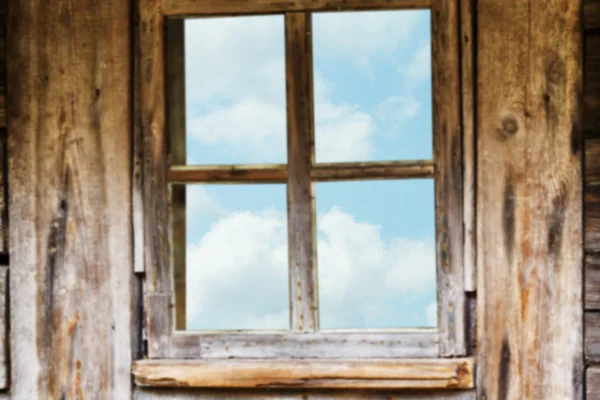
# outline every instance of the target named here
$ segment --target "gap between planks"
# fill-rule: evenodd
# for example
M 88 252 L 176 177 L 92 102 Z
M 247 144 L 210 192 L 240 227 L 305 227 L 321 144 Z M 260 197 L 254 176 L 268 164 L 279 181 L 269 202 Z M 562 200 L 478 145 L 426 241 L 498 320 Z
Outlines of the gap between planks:
M 283 361 L 261 360 L 143 360 L 135 362 L 133 366 L 133 373 L 136 383 L 141 386 L 158 387 L 246 388 L 316 388 L 375 389 L 473 389 L 473 360 L 469 358 L 456 358 L 454 359 L 436 359 L 347 361 L 333 360 L 295 360 Z

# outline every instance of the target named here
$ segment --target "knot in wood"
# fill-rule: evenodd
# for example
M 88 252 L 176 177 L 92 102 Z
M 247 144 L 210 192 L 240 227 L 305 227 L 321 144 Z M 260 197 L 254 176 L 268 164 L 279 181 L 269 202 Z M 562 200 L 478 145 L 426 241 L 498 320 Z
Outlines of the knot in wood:
M 507 135 L 511 136 L 515 135 L 518 131 L 519 127 L 517 119 L 513 116 L 507 116 L 502 119 L 502 126 L 503 132 Z

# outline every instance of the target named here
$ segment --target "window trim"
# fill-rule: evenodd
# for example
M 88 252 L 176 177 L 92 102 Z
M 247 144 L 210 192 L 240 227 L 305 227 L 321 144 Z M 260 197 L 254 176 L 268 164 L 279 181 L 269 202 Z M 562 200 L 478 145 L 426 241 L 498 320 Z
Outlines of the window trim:
M 136 61 L 137 124 L 134 136 L 134 215 L 136 271 L 145 273 L 145 337 L 147 341 L 147 357 L 151 359 L 191 359 L 217 360 L 223 358 L 269 359 L 293 362 L 295 358 L 321 358 L 323 362 L 359 359 L 366 363 L 371 358 L 394 359 L 406 366 L 414 358 L 456 362 L 444 357 L 464 357 L 466 353 L 466 297 L 464 285 L 462 206 L 462 161 L 458 11 L 458 0 L 298 0 L 286 3 L 275 0 L 246 1 L 243 6 L 227 0 L 139 0 L 138 57 Z M 435 176 L 436 210 L 436 246 L 438 302 L 438 329 L 373 331 L 314 331 L 316 324 L 314 308 L 292 308 L 292 332 L 228 331 L 219 333 L 176 331 L 172 315 L 174 283 L 171 278 L 170 223 L 170 197 L 185 202 L 185 195 L 169 193 L 168 182 L 217 181 L 234 177 L 240 181 L 273 182 L 292 177 L 307 181 L 312 188 L 314 181 L 354 179 L 387 179 L 426 177 Z M 211 15 L 284 13 L 286 19 L 286 67 L 289 87 L 289 59 L 312 64 L 308 41 L 301 39 L 310 28 L 310 11 L 329 11 L 426 8 L 431 7 L 432 40 L 434 153 L 435 167 L 430 161 L 314 164 L 314 148 L 310 152 L 310 162 L 293 152 L 299 146 L 313 146 L 313 138 L 293 135 L 293 131 L 312 130 L 312 103 L 312 66 L 304 69 L 304 74 L 295 74 L 297 90 L 288 90 L 288 137 L 300 139 L 295 143 L 289 143 L 288 165 L 199 167 L 181 166 L 186 147 L 168 145 L 168 132 L 185 131 L 184 107 L 175 108 L 170 98 L 175 89 L 180 97 L 184 88 L 183 79 L 177 84 L 166 67 L 165 57 L 178 57 L 172 51 L 183 53 L 183 49 L 166 45 L 166 41 L 183 40 L 183 20 L 165 17 Z M 309 284 L 300 286 L 301 296 L 310 296 L 316 267 L 310 271 L 300 270 L 291 279 Z M 303 256 L 312 255 L 314 242 L 306 247 L 306 235 L 290 236 L 289 248 L 297 241 L 305 246 Z M 288 197 L 305 196 L 295 204 L 314 205 L 314 197 L 311 193 L 288 193 Z M 315 238 L 314 221 L 299 231 L 312 231 L 311 238 Z M 287 54 L 291 46 L 298 54 Z M 290 298 L 296 298 L 294 284 Z M 171 146 L 170 160 L 165 156 Z

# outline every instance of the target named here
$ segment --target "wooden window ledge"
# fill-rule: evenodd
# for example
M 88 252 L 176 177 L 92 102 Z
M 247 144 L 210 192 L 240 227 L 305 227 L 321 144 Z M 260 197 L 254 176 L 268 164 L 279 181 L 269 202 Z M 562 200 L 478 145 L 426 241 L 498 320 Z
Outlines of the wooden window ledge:
M 297 388 L 392 389 L 470 389 L 474 387 L 473 362 L 471 358 L 451 359 L 380 360 L 359 361 L 337 360 L 252 360 L 141 360 L 134 363 L 133 369 L 136 385 L 152 387 L 191 387 L 214 388 Z

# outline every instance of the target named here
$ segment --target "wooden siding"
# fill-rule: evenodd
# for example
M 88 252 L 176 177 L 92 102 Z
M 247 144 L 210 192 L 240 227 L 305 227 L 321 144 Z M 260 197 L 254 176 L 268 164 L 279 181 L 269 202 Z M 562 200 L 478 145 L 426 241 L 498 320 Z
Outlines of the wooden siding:
M 582 317 L 582 248 L 581 200 L 582 194 L 579 93 L 581 89 L 581 3 L 576 0 L 559 0 L 548 2 L 529 0 L 478 0 L 477 98 L 478 166 L 477 216 L 478 310 L 477 387 L 482 399 L 581 399 L 583 394 Z
M 131 43 L 132 19 L 129 1 L 8 0 L 7 73 L 10 84 L 7 88 L 9 147 L 10 218 L 14 228 L 10 232 L 10 253 L 14 267 L 10 274 L 10 340 L 11 398 L 16 399 L 46 399 L 79 398 L 128 399 L 132 392 L 130 369 L 132 360 L 134 290 L 132 269 L 131 200 Z

